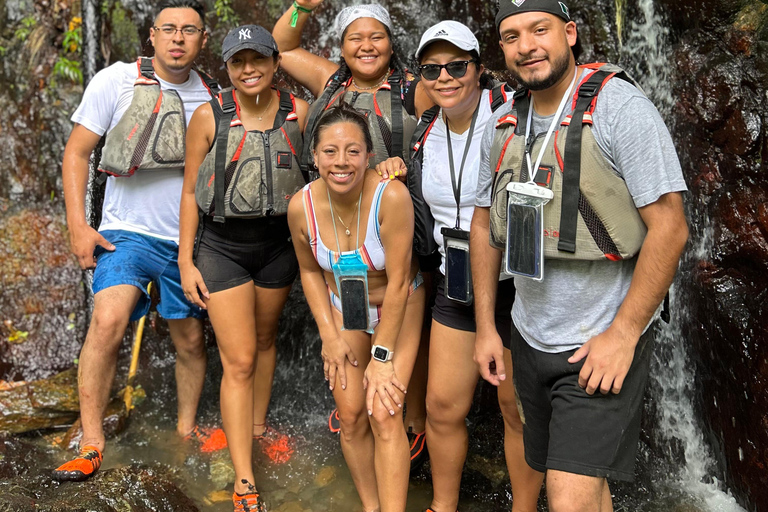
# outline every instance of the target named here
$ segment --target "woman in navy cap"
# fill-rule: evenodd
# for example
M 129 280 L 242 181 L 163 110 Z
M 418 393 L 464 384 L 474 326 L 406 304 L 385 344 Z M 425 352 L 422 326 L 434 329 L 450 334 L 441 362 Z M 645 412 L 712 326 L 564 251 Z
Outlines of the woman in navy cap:
M 433 307 L 428 370 L 426 439 L 431 461 L 434 499 L 427 512 L 455 512 L 458 505 L 461 476 L 468 446 L 466 420 L 480 373 L 473 359 L 476 337 L 476 326 L 471 283 L 469 244 L 469 229 L 473 216 L 483 134 L 495 111 L 512 95 L 506 84 L 495 84 L 481 64 L 479 43 L 469 28 L 457 21 L 443 21 L 426 30 L 415 55 L 423 88 L 435 105 L 424 113 L 414 135 L 412 158 L 407 178 L 416 211 L 416 249 L 421 257 L 439 251 L 440 264 L 435 302 Z M 521 422 L 517 409 L 512 378 L 499 384 L 498 397 L 505 424 L 505 454 L 512 484 L 514 512 L 535 512 L 543 475 L 528 467 L 524 459 Z M 498 332 L 487 333 L 501 338 L 505 346 L 504 357 L 510 369 L 511 308 L 515 292 L 513 280 L 499 281 L 496 297 L 496 311 L 477 312 L 489 315 L 490 321 L 481 325 L 495 325 Z M 384 176 L 403 175 L 407 168 L 402 160 L 392 159 L 379 165 L 376 170 Z
M 236 476 L 233 499 L 235 511 L 260 511 L 252 466 L 252 441 L 265 433 L 266 414 L 275 366 L 275 341 L 279 317 L 298 271 L 298 263 L 291 243 L 286 214 L 290 198 L 306 181 L 298 165 L 298 155 L 302 148 L 302 132 L 308 105 L 287 91 L 274 88 L 272 80 L 281 60 L 276 43 L 269 32 L 257 25 L 245 25 L 231 30 L 222 44 L 222 55 L 232 86 L 195 111 L 188 129 L 185 174 L 181 205 L 179 262 L 183 288 L 188 300 L 206 309 L 215 332 L 223 367 L 221 390 L 221 414 Z

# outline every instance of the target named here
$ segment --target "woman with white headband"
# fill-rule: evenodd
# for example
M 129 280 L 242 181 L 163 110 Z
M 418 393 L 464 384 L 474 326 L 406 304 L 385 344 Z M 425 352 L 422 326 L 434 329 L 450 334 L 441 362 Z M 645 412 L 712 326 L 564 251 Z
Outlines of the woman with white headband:
M 371 167 L 391 157 L 398 156 L 407 160 L 407 147 L 417 122 L 416 114 L 432 105 L 412 75 L 405 70 L 399 57 L 392 38 L 392 25 L 388 11 L 379 4 L 356 5 L 342 9 L 336 17 L 334 30 L 341 41 L 341 63 L 337 64 L 323 57 L 313 54 L 300 46 L 302 30 L 311 13 L 324 0 L 296 0 L 277 22 L 272 32 L 282 55 L 281 67 L 293 78 L 312 93 L 317 99 L 312 105 L 308 115 L 305 133 L 309 143 L 319 119 L 328 108 L 343 101 L 368 114 L 368 122 L 375 147 L 370 162 Z M 312 162 L 309 149 L 313 144 L 307 143 L 301 163 L 311 170 Z

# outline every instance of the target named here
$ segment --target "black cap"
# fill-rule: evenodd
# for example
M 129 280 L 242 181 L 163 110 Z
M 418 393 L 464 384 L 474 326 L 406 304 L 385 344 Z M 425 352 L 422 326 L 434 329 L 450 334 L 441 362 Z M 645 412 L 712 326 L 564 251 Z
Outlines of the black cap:
M 520 13 L 529 12 L 542 12 L 551 14 L 563 19 L 566 23 L 571 21 L 568 7 L 563 1 L 553 0 L 497 0 L 498 11 L 495 20 L 497 31 L 499 31 L 500 24 L 506 18 Z
M 271 33 L 262 27 L 257 25 L 244 25 L 233 29 L 228 33 L 223 42 L 222 47 L 222 57 L 225 62 L 231 58 L 237 52 L 244 49 L 251 49 L 264 56 L 273 56 L 279 53 L 277 45 Z

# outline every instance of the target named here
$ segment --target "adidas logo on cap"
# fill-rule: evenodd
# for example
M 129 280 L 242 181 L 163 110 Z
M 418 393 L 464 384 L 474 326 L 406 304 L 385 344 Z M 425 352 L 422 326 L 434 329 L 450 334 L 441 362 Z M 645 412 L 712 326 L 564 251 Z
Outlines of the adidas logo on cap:
M 433 37 L 442 36 L 448 36 L 449 34 L 443 29 L 441 29 L 433 35 Z

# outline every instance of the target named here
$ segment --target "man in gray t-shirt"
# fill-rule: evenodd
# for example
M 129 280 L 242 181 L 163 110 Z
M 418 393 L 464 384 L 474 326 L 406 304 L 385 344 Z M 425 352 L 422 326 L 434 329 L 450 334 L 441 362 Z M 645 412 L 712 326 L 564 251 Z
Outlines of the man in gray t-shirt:
M 688 234 L 680 195 L 686 188 L 671 138 L 656 108 L 634 85 L 613 77 L 600 89 L 592 116 L 592 131 L 601 157 L 609 169 L 624 181 L 634 204 L 648 230 L 638 255 L 630 259 L 612 260 L 545 259 L 543 281 L 515 276 L 517 293 L 512 313 L 514 327 L 512 349 L 516 387 L 525 417 L 526 460 L 535 470 L 546 471 L 549 502 L 567 504 L 563 510 L 598 510 L 609 510 L 610 495 L 605 478 L 632 479 L 643 391 L 646 382 L 650 349 L 643 334 L 652 321 L 672 280 Z M 566 5 L 556 0 L 501 1 L 496 21 L 508 68 L 530 92 L 531 136 L 544 136 L 552 125 L 555 131 L 573 110 L 574 91 L 591 70 L 575 66 L 576 25 L 570 19 Z M 495 384 L 506 378 L 501 345 L 492 319 L 501 252 L 489 245 L 489 222 L 492 187 L 499 161 L 490 161 L 490 155 L 504 153 L 493 147 L 498 121 L 512 111 L 511 100 L 487 123 L 482 145 L 475 211 L 471 229 L 471 251 L 477 325 L 475 358 L 485 379 Z M 554 172 L 564 173 L 561 162 Z

